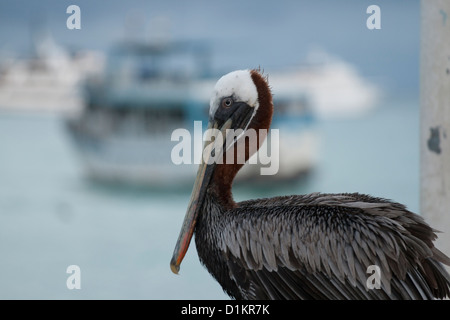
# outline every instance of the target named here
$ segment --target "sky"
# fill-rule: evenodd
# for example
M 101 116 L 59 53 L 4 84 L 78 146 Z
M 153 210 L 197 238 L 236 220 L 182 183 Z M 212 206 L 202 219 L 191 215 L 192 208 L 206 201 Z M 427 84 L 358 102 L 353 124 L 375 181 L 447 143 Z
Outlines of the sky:
M 394 92 L 418 93 L 419 77 L 420 1 L 410 0 L 406 5 L 404 0 L 285 0 L 281 1 L 249 0 L 210 1 L 200 0 L 183 1 L 179 0 L 159 1 L 132 0 L 128 1 L 70 0 L 44 0 L 40 1 L 2 0 L 0 4 L 0 54 L 26 55 L 30 53 L 32 35 L 44 28 L 49 32 L 57 43 L 71 49 L 107 50 L 127 35 L 146 40 L 155 34 L 155 26 L 175 40 L 202 40 L 210 43 L 213 51 L 213 67 L 226 71 L 238 68 L 251 68 L 261 66 L 266 69 L 289 69 L 303 62 L 311 50 L 323 50 L 332 55 L 354 64 L 364 76 L 370 78 Z M 74 4 L 81 8 L 81 30 L 69 30 L 65 24 L 70 15 L 66 11 L 67 7 Z M 381 30 L 369 30 L 365 24 L 370 15 L 366 12 L 368 7 L 375 4 L 381 8 Z

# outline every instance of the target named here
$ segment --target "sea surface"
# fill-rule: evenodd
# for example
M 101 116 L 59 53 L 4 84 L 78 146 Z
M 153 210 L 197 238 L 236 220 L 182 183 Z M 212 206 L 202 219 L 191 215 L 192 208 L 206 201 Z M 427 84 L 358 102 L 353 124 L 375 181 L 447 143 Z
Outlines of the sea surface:
M 78 156 L 65 130 L 62 117 L 53 115 L 9 113 L 0 112 L 0 299 L 227 299 L 221 288 L 198 261 L 195 245 L 191 245 L 178 276 L 170 271 L 169 263 L 191 192 L 190 188 L 179 188 L 175 191 L 103 185 L 89 181 L 84 175 Z M 399 98 L 384 98 L 372 112 L 359 118 L 322 120 L 316 125 L 320 136 L 320 157 L 314 171 L 306 178 L 287 185 L 278 185 L 265 189 L 237 185 L 233 190 L 237 201 L 259 197 L 316 192 L 362 192 L 399 201 L 418 213 L 419 203 L 419 108 L 417 96 Z M 67 280 L 72 275 L 66 272 L 70 265 L 80 266 L 80 289 L 68 289 Z

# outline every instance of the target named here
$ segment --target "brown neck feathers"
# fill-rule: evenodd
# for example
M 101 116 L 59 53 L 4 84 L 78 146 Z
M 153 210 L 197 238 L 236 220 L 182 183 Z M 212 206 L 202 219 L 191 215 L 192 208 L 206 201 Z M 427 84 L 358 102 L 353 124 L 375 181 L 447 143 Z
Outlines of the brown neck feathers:
M 261 129 L 265 129 L 267 134 L 270 127 L 273 113 L 273 104 L 271 91 L 266 78 L 257 70 L 251 70 L 251 77 L 257 89 L 259 106 L 247 129 L 254 129 L 256 132 L 258 140 L 258 148 L 264 141 L 259 139 L 264 139 L 265 135 L 261 136 L 258 131 Z M 213 177 L 212 189 L 215 195 L 223 207 L 229 209 L 237 206 L 232 197 L 232 184 L 236 175 L 243 165 L 243 164 L 236 161 L 231 164 L 225 162 L 222 164 L 218 164 Z M 247 161 L 253 154 L 256 150 L 250 150 L 247 142 L 245 145 L 245 161 Z M 239 149 L 235 143 L 234 148 L 235 161 L 237 159 L 237 153 Z M 226 156 L 224 155 L 224 161 Z

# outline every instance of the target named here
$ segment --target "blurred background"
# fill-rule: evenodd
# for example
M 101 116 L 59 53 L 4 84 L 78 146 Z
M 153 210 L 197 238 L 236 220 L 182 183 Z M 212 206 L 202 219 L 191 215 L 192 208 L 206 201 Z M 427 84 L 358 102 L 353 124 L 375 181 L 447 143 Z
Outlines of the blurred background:
M 0 2 L 0 299 L 228 299 L 220 287 L 199 263 L 194 244 L 190 247 L 178 276 L 171 273 L 169 263 L 188 202 L 196 169 L 196 164 L 174 165 L 170 154 L 177 142 L 170 139 L 175 128 L 192 129 L 196 119 L 206 126 L 209 98 L 213 85 L 221 75 L 237 69 L 260 68 L 268 75 L 274 96 L 276 110 L 272 127 L 280 132 L 280 170 L 276 176 L 260 176 L 257 166 L 246 166 L 232 191 L 237 201 L 259 197 L 316 192 L 359 192 L 387 198 L 403 203 L 417 213 L 419 208 L 419 1 L 382 0 L 374 1 L 349 0 L 283 1 L 140 1 L 6 1 Z M 381 30 L 368 30 L 366 7 L 376 3 L 381 8 Z M 81 290 L 69 290 L 66 286 L 68 265 L 78 265 L 81 270 Z M 73 13 L 65 13 L 72 3 L 80 7 L 81 29 L 68 29 L 67 22 Z

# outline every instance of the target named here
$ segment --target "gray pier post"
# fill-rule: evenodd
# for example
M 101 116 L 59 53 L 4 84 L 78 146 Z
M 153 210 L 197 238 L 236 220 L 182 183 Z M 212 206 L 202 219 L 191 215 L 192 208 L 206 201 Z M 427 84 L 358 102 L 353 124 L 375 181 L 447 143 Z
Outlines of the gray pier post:
M 421 194 L 420 203 L 422 215 L 432 227 L 443 232 L 438 234 L 437 247 L 450 256 L 450 0 L 422 0 L 421 6 L 420 79 L 421 131 L 420 136 L 420 145 L 421 161 L 420 168 Z

